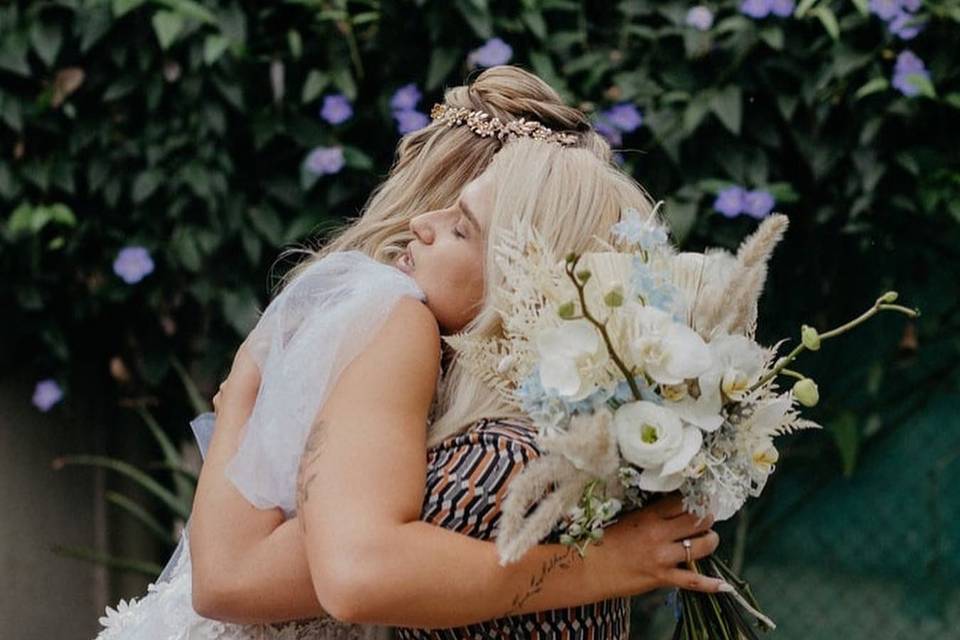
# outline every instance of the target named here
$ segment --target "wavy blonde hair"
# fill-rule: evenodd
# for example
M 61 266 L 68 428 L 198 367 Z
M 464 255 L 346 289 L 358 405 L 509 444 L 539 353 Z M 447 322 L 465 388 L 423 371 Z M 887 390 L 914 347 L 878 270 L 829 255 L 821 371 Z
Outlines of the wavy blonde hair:
M 413 237 L 409 227 L 410 220 L 417 214 L 447 207 L 456 201 L 463 187 L 482 173 L 503 145 L 497 138 L 476 136 L 467 126 L 451 127 L 435 121 L 427 126 L 402 138 L 397 148 L 394 163 L 387 177 L 371 195 L 357 219 L 337 232 L 322 246 L 309 252 L 308 258 L 289 272 L 280 284 L 288 281 L 314 260 L 336 251 L 358 250 L 381 262 L 392 264 Z M 586 114 L 565 104 L 559 94 L 540 78 L 517 67 L 505 65 L 489 68 L 478 75 L 472 83 L 448 89 L 443 99 L 447 105 L 483 111 L 502 120 L 533 119 L 554 130 L 578 134 L 577 145 L 608 161 L 611 153 L 608 143 L 593 130 Z
M 554 144 L 522 139 L 508 143 L 496 156 L 488 169 L 495 194 L 486 240 L 484 264 L 485 296 L 477 315 L 459 334 L 474 338 L 502 337 L 502 316 L 511 310 L 501 308 L 503 296 L 491 295 L 504 287 L 504 276 L 495 259 L 497 247 L 518 221 L 536 229 L 555 256 L 562 257 L 571 252 L 580 253 L 610 247 L 610 228 L 620 219 L 622 208 L 633 207 L 646 217 L 653 213 L 652 200 L 641 186 L 624 173 L 587 150 L 564 148 Z M 427 443 L 432 446 L 483 418 L 523 418 L 517 409 L 506 402 L 502 396 L 459 361 L 455 353 L 442 379 Z

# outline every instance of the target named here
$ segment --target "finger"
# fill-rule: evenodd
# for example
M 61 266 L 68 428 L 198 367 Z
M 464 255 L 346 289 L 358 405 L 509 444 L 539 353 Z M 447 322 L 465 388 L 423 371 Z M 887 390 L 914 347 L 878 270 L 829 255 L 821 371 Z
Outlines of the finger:
M 711 554 L 715 551 L 719 544 L 719 535 L 713 531 L 709 531 L 701 536 L 685 538 L 691 542 L 690 551 L 690 560 L 698 560 Z M 682 541 L 669 544 L 671 564 L 675 564 L 685 563 L 687 559 L 687 553 Z
M 710 529 L 714 521 L 713 515 L 709 514 L 703 518 L 693 514 L 685 513 L 670 520 L 666 523 L 673 540 L 678 540 L 689 537 L 697 536 Z
M 651 505 L 653 509 L 661 518 L 668 519 L 674 518 L 685 513 L 682 502 L 682 496 L 678 494 L 672 494 L 659 500 Z
M 727 583 L 721 579 L 708 577 L 690 570 L 676 568 L 670 570 L 665 574 L 665 579 L 669 586 L 673 586 L 689 590 L 710 593 L 715 593 L 721 591 Z

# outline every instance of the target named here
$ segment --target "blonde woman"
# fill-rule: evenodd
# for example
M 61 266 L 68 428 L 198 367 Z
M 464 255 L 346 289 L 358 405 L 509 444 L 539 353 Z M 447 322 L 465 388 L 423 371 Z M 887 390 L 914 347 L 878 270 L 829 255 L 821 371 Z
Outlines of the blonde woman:
M 626 600 L 611 598 L 671 584 L 716 591 L 720 584 L 674 567 L 685 555 L 679 540 L 705 533 L 710 523 L 695 524 L 672 500 L 631 515 L 609 531 L 606 542 L 583 559 L 556 545 L 539 546 L 515 567 L 498 567 L 492 546 L 442 532 L 420 521 L 425 475 L 430 489 L 425 510 L 429 521 L 485 539 L 495 530 L 498 509 L 509 479 L 537 452 L 526 421 L 452 360 L 429 439 L 434 443 L 428 468 L 422 455 L 427 436 L 424 426 L 439 364 L 439 332 L 464 331 L 493 335 L 500 327 L 495 292 L 501 282 L 492 255 L 498 237 L 518 216 L 536 227 L 559 252 L 587 250 L 616 222 L 622 206 L 650 207 L 642 192 L 627 178 L 590 153 L 539 142 L 521 141 L 508 144 L 481 178 L 468 184 L 454 205 L 414 217 L 411 226 L 415 239 L 398 263 L 427 294 L 427 306 L 412 300 L 399 306 L 382 333 L 342 376 L 314 425 L 311 450 L 301 470 L 301 485 L 308 495 L 297 512 L 305 533 L 291 521 L 281 526 L 294 541 L 302 534 L 307 554 L 290 541 L 291 558 L 282 560 L 269 540 L 259 548 L 264 566 L 310 566 L 275 604 L 264 604 L 262 586 L 272 579 L 280 589 L 281 576 L 247 574 L 248 594 L 229 594 L 206 614 L 259 621 L 320 614 L 309 585 L 332 615 L 351 621 L 443 628 L 474 622 L 477 626 L 432 632 L 400 629 L 401 637 L 523 637 L 535 628 L 540 637 L 559 637 L 577 621 L 595 637 L 625 637 Z M 230 435 L 243 421 L 257 383 L 256 369 L 240 357 L 225 389 L 217 428 Z M 696 538 L 697 555 L 707 555 L 716 545 L 715 533 Z M 461 510 L 430 498 L 452 488 L 451 502 L 464 504 Z M 456 467 L 472 457 L 486 461 L 481 470 Z M 446 480 L 458 472 L 463 492 Z M 568 607 L 600 600 L 598 604 L 572 610 Z M 273 542 L 276 548 L 284 545 L 282 533 Z M 506 616 L 542 610 L 533 616 Z M 230 579 L 229 567 L 220 576 Z

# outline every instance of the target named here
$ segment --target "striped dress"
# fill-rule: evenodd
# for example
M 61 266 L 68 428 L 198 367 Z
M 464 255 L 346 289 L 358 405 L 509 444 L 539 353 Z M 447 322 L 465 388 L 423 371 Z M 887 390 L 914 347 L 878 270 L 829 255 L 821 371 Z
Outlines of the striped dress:
M 481 420 L 465 432 L 448 438 L 429 451 L 426 492 L 421 520 L 480 539 L 491 540 L 496 530 L 508 484 L 529 461 L 539 456 L 532 427 L 522 422 L 502 420 Z M 620 598 L 572 608 L 552 610 L 498 619 L 456 628 L 427 630 L 402 628 L 396 630 L 398 640 L 482 640 L 508 638 L 529 638 L 535 640 L 588 640 L 627 639 L 629 632 L 629 599 Z

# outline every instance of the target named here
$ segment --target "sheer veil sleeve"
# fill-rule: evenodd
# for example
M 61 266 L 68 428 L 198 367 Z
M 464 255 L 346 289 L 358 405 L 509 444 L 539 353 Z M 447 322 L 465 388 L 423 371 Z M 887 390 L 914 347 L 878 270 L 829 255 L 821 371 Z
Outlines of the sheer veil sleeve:
M 245 426 L 237 453 L 226 468 L 226 474 L 245 498 L 258 508 L 281 507 L 288 518 L 295 512 L 295 476 L 310 427 L 340 374 L 365 347 L 383 324 L 394 306 L 404 295 L 424 300 L 425 296 L 410 276 L 356 251 L 330 254 L 312 264 L 294 278 L 269 305 L 245 343 L 261 372 L 261 384 L 252 413 Z

